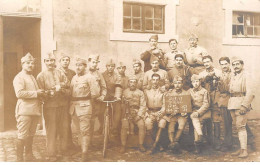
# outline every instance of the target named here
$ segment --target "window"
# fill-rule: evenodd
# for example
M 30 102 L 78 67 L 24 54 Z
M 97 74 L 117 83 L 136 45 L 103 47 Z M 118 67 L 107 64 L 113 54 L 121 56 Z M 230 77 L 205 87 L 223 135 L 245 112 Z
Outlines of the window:
M 247 12 L 233 11 L 232 22 L 232 35 L 234 38 L 243 37 L 241 38 L 249 37 L 253 38 L 254 37 L 260 37 L 260 13 Z
M 123 31 L 126 32 L 135 32 L 154 33 L 164 33 L 164 6 L 158 5 L 135 4 L 132 3 L 124 3 L 123 6 Z

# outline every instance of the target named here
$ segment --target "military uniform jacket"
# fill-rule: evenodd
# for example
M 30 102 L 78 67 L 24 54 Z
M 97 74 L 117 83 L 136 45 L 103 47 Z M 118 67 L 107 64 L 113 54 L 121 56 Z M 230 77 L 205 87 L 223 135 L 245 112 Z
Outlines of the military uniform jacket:
M 167 52 L 164 56 L 164 57 L 166 68 L 167 71 L 172 69 L 174 67 L 175 63 L 175 55 L 178 54 L 185 54 L 182 52 L 177 50 L 173 50 L 169 52 Z
M 160 67 L 161 69 L 165 69 L 164 57 L 164 53 L 161 49 L 155 48 L 159 50 L 159 53 L 157 54 L 153 54 L 153 51 L 155 50 L 149 50 L 148 52 L 148 50 L 142 53 L 141 56 L 141 60 L 144 61 L 144 72 L 148 71 L 148 70 L 152 69 L 151 64 L 151 60 L 152 62 L 155 58 L 156 59 L 159 61 Z M 159 58 L 157 57 L 161 56 L 162 60 L 159 60 Z
M 67 97 L 68 96 L 70 95 L 69 84 L 69 82 L 65 74 L 61 71 L 57 69 L 52 69 L 54 70 L 46 70 L 39 73 L 37 77 L 37 81 L 40 89 L 47 90 L 51 90 L 55 85 L 59 85 L 64 88 L 64 93 L 59 92 L 54 95 L 56 96 L 52 97 L 48 97 L 44 102 L 44 107 L 54 107 L 67 106 L 67 102 L 65 101 Z
M 222 74 L 222 73 L 219 69 L 213 68 L 213 69 L 209 71 L 207 70 L 202 71 L 199 75 L 204 88 L 209 92 L 211 100 L 211 101 L 214 105 L 217 101 L 217 90 L 218 82 Z M 208 79 L 207 81 L 209 75 L 213 75 L 214 74 L 217 79 L 217 80 L 208 81 Z M 215 86 L 214 83 L 212 85 L 212 81 L 213 82 L 215 82 Z
M 184 55 L 186 63 L 192 67 L 201 66 L 203 66 L 202 57 L 208 54 L 205 48 L 198 46 L 196 47 L 190 47 L 186 50 L 185 51 L 185 55 Z
M 150 109 L 154 109 L 161 108 L 163 104 L 163 93 L 159 88 L 155 89 L 156 88 L 150 88 L 152 89 L 148 89 L 144 90 L 145 97 L 146 99 L 147 107 Z
M 128 88 L 123 91 L 123 97 L 127 100 L 129 101 L 130 110 L 131 110 L 131 106 L 134 107 L 139 107 L 139 109 L 137 109 L 137 115 L 143 118 L 146 112 L 146 101 L 144 95 L 144 94 L 141 90 L 137 89 L 133 91 L 130 90 L 130 88 Z
M 227 107 L 230 95 L 229 94 L 229 86 L 231 74 L 231 70 L 227 71 L 229 72 L 222 72 L 219 82 L 218 86 L 217 101 L 219 107 Z
M 242 105 L 248 109 L 252 108 L 251 107 L 251 102 L 253 101 L 255 94 L 254 95 L 255 89 L 255 87 L 252 80 L 251 80 L 249 75 L 247 75 L 244 71 L 240 71 L 242 72 L 238 74 L 233 73 L 231 76 L 230 85 L 229 87 L 230 97 L 228 104 L 228 109 L 240 109 Z
M 91 91 L 96 89 L 91 89 L 90 81 L 91 77 L 91 76 L 85 73 L 83 76 L 75 75 L 72 79 L 70 86 L 71 92 L 72 102 L 71 100 L 70 112 L 71 116 L 74 112 L 78 115 L 76 116 L 87 115 L 93 114 L 92 113 L 92 105 L 90 99 L 91 101 Z M 75 100 L 77 101 L 72 101 Z
M 105 98 L 105 100 L 112 100 L 115 98 L 113 97 L 121 98 L 122 94 L 122 92 L 121 79 L 119 75 L 114 72 L 111 75 L 108 71 L 104 71 L 106 72 L 102 72 L 104 73 L 102 74 L 105 80 L 107 88 L 107 94 Z
M 205 88 L 199 87 L 201 88 L 197 89 L 192 88 L 189 90 L 191 95 L 192 103 L 192 107 L 193 111 L 197 111 L 199 114 L 201 116 L 205 114 L 205 115 L 209 115 L 210 117 L 211 113 L 209 110 L 210 100 L 210 98 L 208 92 Z
M 162 86 L 166 86 L 168 89 L 169 85 L 169 80 L 167 72 L 165 70 L 159 69 L 159 70 L 155 72 L 151 69 L 152 70 L 150 70 L 146 72 L 145 71 L 143 82 L 143 89 L 149 89 L 151 86 L 151 82 L 150 82 L 152 78 L 152 75 L 155 73 L 159 74 L 160 76 L 160 84 L 158 85 Z
M 143 89 L 143 85 L 144 73 L 145 72 L 141 71 L 140 72 L 136 74 L 135 72 L 135 75 L 137 79 L 137 88 L 141 90 Z
M 182 76 L 183 82 L 183 88 L 184 90 L 188 90 L 191 86 L 191 74 L 190 67 L 185 65 L 184 65 L 181 67 L 176 66 L 176 65 L 175 63 L 171 70 L 168 71 L 168 75 L 169 79 L 170 82 L 172 87 L 173 87 L 173 80 L 176 75 L 180 76 L 181 78 Z
M 107 89 L 105 80 L 102 74 L 100 74 L 97 70 L 95 71 L 90 71 L 90 69 L 87 73 L 89 77 L 90 85 L 92 90 L 91 91 L 91 96 L 94 100 L 95 99 L 100 97 L 102 101 L 103 98 L 104 99 L 107 94 Z
M 13 81 L 13 84 L 16 96 L 18 99 L 16 106 L 15 112 L 15 116 L 17 117 L 20 115 L 36 115 L 40 116 L 42 114 L 40 113 L 41 107 L 41 103 L 39 99 L 37 97 L 37 91 L 39 88 L 35 79 L 32 74 L 28 74 L 24 71 L 20 71 L 15 77 Z

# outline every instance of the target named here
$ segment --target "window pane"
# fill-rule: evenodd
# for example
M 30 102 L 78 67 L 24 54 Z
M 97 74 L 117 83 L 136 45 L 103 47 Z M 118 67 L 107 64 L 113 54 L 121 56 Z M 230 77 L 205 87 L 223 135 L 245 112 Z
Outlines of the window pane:
M 253 25 L 253 19 L 252 15 L 246 15 L 245 20 L 246 25 L 249 26 Z
M 146 19 L 145 22 L 145 30 L 153 30 L 153 20 L 151 19 Z
M 157 18 L 162 18 L 162 8 L 160 7 L 156 7 L 154 8 L 155 10 L 154 17 Z
M 260 16 L 255 16 L 254 19 L 254 25 L 260 25 Z
M 123 23 L 123 28 L 125 29 L 129 29 L 127 30 L 131 29 L 131 19 L 129 18 L 124 18 Z
M 145 17 L 148 18 L 153 18 L 153 7 L 150 6 L 146 6 L 145 9 Z
M 247 27 L 247 35 L 253 35 L 253 27 Z
M 132 8 L 133 13 L 133 17 L 141 17 L 141 13 L 140 10 L 141 6 L 135 5 L 133 5 Z
M 141 30 L 141 19 L 133 19 L 133 29 L 136 30 Z
M 260 27 L 255 27 L 254 30 L 255 36 L 260 36 Z
M 163 30 L 162 29 L 162 21 L 160 20 L 154 20 L 155 25 L 154 26 L 154 30 L 159 31 Z
M 124 4 L 123 7 L 123 15 L 126 16 L 131 16 L 131 5 L 128 4 Z
M 239 12 L 233 12 L 233 22 L 232 20 L 233 24 L 239 24 L 243 23 L 243 13 Z

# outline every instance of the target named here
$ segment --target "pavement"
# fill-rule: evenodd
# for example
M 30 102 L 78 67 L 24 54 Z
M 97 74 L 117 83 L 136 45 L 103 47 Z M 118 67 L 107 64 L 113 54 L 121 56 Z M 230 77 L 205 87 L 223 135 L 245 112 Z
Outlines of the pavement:
M 196 156 L 193 152 L 193 148 L 192 143 L 188 134 L 187 126 L 182 137 L 181 145 L 182 145 L 182 154 L 174 154 L 168 150 L 164 151 L 160 151 L 156 154 L 150 155 L 146 152 L 142 153 L 143 152 L 138 151 L 137 145 L 133 143 L 127 149 L 126 153 L 123 154 L 119 153 L 120 145 L 120 139 L 113 139 L 110 141 L 108 150 L 106 158 L 103 158 L 102 154 L 103 140 L 103 135 L 95 135 L 91 144 L 89 151 L 89 161 L 94 162 L 238 162 L 260 162 L 260 130 L 260 120 L 249 120 L 248 123 L 251 129 L 255 136 L 257 151 L 248 150 L 249 154 L 248 158 L 244 159 L 240 159 L 236 157 L 231 156 L 231 152 L 225 152 L 217 151 L 213 150 L 211 146 L 205 145 L 203 149 L 202 154 Z M 17 130 L 11 130 L 0 133 L 0 161 L 5 162 L 12 162 L 16 161 L 16 153 L 15 142 L 17 135 Z M 38 130 L 35 136 L 33 146 L 33 153 L 36 158 L 36 162 L 46 162 L 46 147 L 45 145 L 46 141 L 46 137 L 41 130 Z M 79 150 L 74 152 L 74 154 L 67 156 L 59 157 L 58 161 L 63 162 L 79 162 L 81 155 Z M 233 133 L 234 137 L 234 147 L 233 151 L 235 151 L 239 146 L 236 129 L 235 128 Z M 133 142 L 132 138 L 133 139 L 137 139 L 137 135 L 129 138 L 128 141 Z M 76 135 L 73 135 L 73 140 L 76 144 Z

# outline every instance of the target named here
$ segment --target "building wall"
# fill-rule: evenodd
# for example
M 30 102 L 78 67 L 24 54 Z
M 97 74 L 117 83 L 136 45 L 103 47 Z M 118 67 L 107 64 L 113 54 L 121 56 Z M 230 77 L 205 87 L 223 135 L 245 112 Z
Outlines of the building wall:
M 79 0 L 65 3 L 61 0 L 53 0 L 54 34 L 54 38 L 57 42 L 57 49 L 54 53 L 58 56 L 61 52 L 68 54 L 73 58 L 77 56 L 83 56 L 85 57 L 91 53 L 99 53 L 101 61 L 99 70 L 104 71 L 105 67 L 105 62 L 110 58 L 117 60 L 122 60 L 127 64 L 127 68 L 131 68 L 131 62 L 133 57 L 138 58 L 141 52 L 150 46 L 145 42 L 110 41 L 109 35 L 113 30 L 113 1 L 100 0 L 90 1 Z M 223 40 L 225 33 L 225 11 L 223 8 L 223 2 L 218 0 L 213 0 L 209 1 L 203 0 L 197 0 L 196 2 L 192 0 L 181 0 L 177 8 L 177 24 L 176 24 L 180 50 L 185 50 L 188 46 L 188 37 L 190 33 L 196 33 L 199 37 L 199 44 L 207 49 L 209 54 L 213 56 L 215 66 L 218 66 L 218 59 L 222 56 L 239 56 L 244 59 L 246 69 L 254 76 L 252 77 L 259 85 L 259 77 L 258 70 L 260 69 L 260 65 L 258 65 L 260 50 L 260 46 L 248 46 L 226 45 L 223 44 Z M 168 48 L 168 43 L 159 43 L 159 46 L 167 52 Z M 256 104 L 257 98 L 253 104 L 254 109 L 260 109 L 260 104 Z M 260 97 L 260 88 L 257 86 L 256 93 L 256 98 Z

